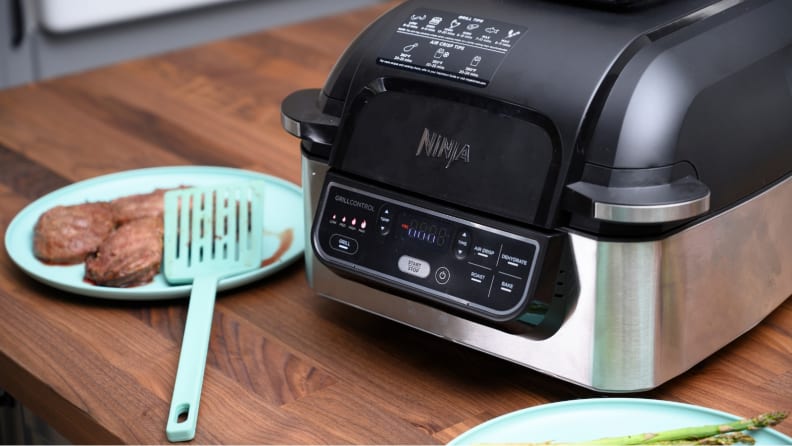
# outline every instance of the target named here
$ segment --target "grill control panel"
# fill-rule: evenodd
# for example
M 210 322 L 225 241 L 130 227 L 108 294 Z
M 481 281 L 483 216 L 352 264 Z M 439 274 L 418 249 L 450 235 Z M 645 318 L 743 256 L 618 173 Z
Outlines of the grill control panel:
M 474 217 L 455 211 L 434 209 L 415 200 L 348 180 L 328 178 L 315 217 L 312 233 L 313 248 L 322 262 L 333 268 L 492 319 L 501 321 L 518 317 L 528 302 L 535 287 L 538 265 L 543 245 L 541 236 L 533 237 L 522 229 L 519 234 L 474 221 Z

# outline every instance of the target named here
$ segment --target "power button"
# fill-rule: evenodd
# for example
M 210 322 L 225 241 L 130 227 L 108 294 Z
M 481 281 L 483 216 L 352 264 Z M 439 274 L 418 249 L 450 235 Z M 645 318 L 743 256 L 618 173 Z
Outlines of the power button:
M 435 279 L 438 284 L 443 285 L 447 284 L 450 279 L 450 271 L 445 267 L 441 267 L 436 270 L 434 275 Z

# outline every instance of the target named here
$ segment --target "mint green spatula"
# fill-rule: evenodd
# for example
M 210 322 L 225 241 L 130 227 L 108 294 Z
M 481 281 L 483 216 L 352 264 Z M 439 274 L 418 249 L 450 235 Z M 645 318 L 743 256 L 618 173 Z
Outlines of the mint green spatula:
M 164 220 L 163 275 L 170 284 L 192 283 L 187 316 L 166 431 L 168 441 L 188 441 L 195 437 L 199 405 L 210 335 L 217 285 L 220 279 L 259 268 L 262 260 L 264 182 L 254 181 L 217 187 L 202 187 L 179 189 L 166 192 L 164 199 Z

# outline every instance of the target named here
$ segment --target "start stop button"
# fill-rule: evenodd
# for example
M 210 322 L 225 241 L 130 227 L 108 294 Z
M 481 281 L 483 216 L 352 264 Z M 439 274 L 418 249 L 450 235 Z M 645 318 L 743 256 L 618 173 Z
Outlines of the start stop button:
M 403 272 L 410 275 L 421 278 L 425 278 L 428 277 L 431 271 L 431 266 L 427 261 L 419 259 L 406 255 L 402 255 L 398 260 L 398 269 Z

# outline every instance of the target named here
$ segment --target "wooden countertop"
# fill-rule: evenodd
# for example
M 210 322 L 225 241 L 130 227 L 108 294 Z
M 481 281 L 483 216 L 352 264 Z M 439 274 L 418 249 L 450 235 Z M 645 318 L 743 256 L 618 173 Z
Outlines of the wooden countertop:
M 505 413 L 538 404 L 601 395 L 316 296 L 307 285 L 301 261 L 269 279 L 221 294 L 217 300 L 196 443 L 358 443 L 419 444 L 444 443 L 476 424 Z M 282 98 L 299 88 L 320 87 L 339 55 L 356 34 L 391 5 L 382 6 L 263 32 L 37 84 L 0 92 L 0 229 L 4 233 L 11 219 L 26 205 L 46 193 L 79 180 L 129 169 L 176 165 L 212 165 L 240 167 L 300 182 L 299 142 L 281 129 L 279 111 Z M 59 291 L 31 279 L 0 249 L 0 386 L 76 443 L 167 443 L 164 431 L 186 313 L 186 299 L 145 302 L 121 302 L 83 297 Z M 771 409 L 792 409 L 792 300 L 788 300 L 759 326 L 677 379 L 640 396 L 697 404 L 746 416 Z M 777 428 L 792 436 L 792 419 Z

